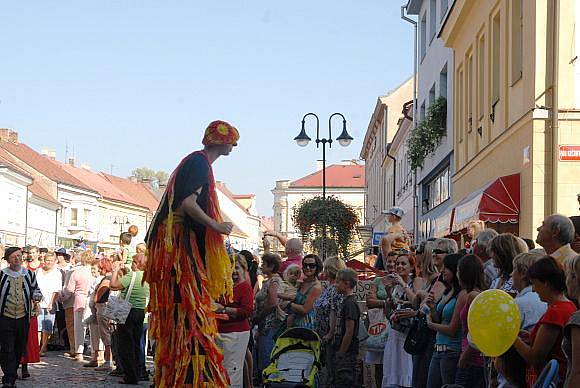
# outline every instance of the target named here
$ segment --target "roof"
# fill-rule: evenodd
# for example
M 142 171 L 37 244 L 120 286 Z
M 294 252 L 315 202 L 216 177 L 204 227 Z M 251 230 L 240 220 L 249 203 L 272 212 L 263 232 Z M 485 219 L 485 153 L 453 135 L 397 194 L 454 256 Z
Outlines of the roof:
M 94 190 L 66 171 L 55 161 L 38 153 L 28 146 L 22 143 L 18 144 L 4 142 L 0 142 L 0 147 L 7 151 L 53 181 L 73 186 L 94 192 Z
M 50 203 L 55 204 L 59 204 L 59 202 L 51 195 L 37 182 L 33 178 L 33 183 L 28 187 L 29 191 L 35 196 Z M 18 173 L 27 177 L 32 178 L 28 173 L 20 168 L 12 162 L 13 155 L 12 157 L 5 149 L 0 148 L 0 164 L 5 164 Z
M 346 165 L 334 164 L 326 168 L 326 187 L 359 188 L 365 188 L 365 169 L 364 165 Z M 290 183 L 290 187 L 322 187 L 322 170 L 320 170 Z
M 151 212 L 155 212 L 157 210 L 160 201 L 147 183 L 139 182 L 134 182 L 129 179 L 115 176 L 100 172 L 99 174 L 113 184 L 113 185 L 126 194 L 132 199 L 133 203 L 148 208 Z
M 111 200 L 123 202 L 125 203 L 139 205 L 137 200 L 121 190 L 100 174 L 86 169 L 59 162 L 56 162 L 65 170 L 85 184 L 98 192 L 103 198 Z
M 269 230 L 274 230 L 275 223 L 274 222 L 274 218 L 272 217 L 268 217 L 262 216 L 261 219 L 261 224 L 264 229 Z
M 228 189 L 224 183 L 220 181 L 216 181 L 216 188 L 219 190 L 227 197 L 246 213 L 249 214 L 248 210 L 236 199 L 236 195 L 235 195 Z
M 233 197 L 236 199 L 251 199 L 256 197 L 256 195 L 254 194 L 233 194 Z

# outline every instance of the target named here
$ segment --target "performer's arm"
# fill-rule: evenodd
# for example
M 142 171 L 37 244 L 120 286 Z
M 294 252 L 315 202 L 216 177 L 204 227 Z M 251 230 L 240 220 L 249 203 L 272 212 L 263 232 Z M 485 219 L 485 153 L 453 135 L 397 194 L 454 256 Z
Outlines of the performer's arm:
M 232 232 L 233 224 L 229 222 L 224 222 L 220 223 L 209 217 L 197 203 L 197 198 L 199 193 L 195 192 L 195 193 L 185 198 L 182 202 L 180 206 L 181 209 L 192 218 L 199 223 L 216 231 L 219 233 L 228 235 Z

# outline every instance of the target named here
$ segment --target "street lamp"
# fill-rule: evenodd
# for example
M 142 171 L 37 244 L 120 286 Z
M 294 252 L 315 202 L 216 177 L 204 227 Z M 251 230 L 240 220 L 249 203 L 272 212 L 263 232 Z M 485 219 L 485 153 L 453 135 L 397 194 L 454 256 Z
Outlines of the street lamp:
M 311 139 L 306 133 L 305 126 L 305 121 L 308 116 L 312 116 L 316 118 L 316 141 L 315 139 L 317 149 L 322 142 L 323 182 L 322 185 L 324 200 L 326 197 L 326 143 L 330 149 L 331 148 L 332 142 L 332 118 L 335 116 L 340 116 L 343 120 L 343 128 L 341 134 L 336 139 L 342 147 L 348 147 L 354 138 L 348 134 L 346 123 L 346 118 L 339 112 L 331 114 L 328 121 L 328 138 L 320 138 L 319 117 L 313 113 L 308 113 L 303 116 L 301 130 L 298 136 L 294 138 L 299 147 L 303 147 L 307 146 Z
M 120 225 L 120 232 L 123 233 L 123 225 L 125 225 L 129 226 L 130 224 L 129 220 L 127 216 L 119 217 L 121 216 L 117 216 L 113 217 L 113 225 Z
M 349 146 L 353 139 L 347 132 L 346 123 L 346 119 L 343 114 L 337 112 L 329 116 L 328 123 L 328 138 L 320 138 L 320 132 L 319 117 L 314 113 L 311 112 L 304 115 L 302 121 L 301 131 L 294 139 L 298 145 L 298 146 L 303 147 L 307 146 L 311 139 L 306 133 L 305 126 L 305 121 L 308 116 L 313 116 L 316 120 L 316 147 L 319 148 L 319 146 L 322 142 L 322 181 L 322 188 L 323 200 L 326 200 L 326 143 L 330 149 L 331 148 L 332 142 L 332 119 L 334 116 L 338 116 L 342 117 L 343 127 L 341 134 L 336 139 L 342 147 Z M 322 248 L 323 261 L 326 257 L 325 247 L 326 233 L 326 228 L 325 225 L 323 229 Z

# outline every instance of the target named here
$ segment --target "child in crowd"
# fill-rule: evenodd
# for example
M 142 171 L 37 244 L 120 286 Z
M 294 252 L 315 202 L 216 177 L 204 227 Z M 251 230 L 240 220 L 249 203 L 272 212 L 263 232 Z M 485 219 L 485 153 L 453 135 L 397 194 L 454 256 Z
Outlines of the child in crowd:
M 285 301 L 294 301 L 298 287 L 298 282 L 302 275 L 301 268 L 297 265 L 290 265 L 284 272 L 283 276 L 284 280 L 280 285 L 278 291 L 278 297 Z M 278 304 L 277 309 L 277 315 L 279 320 L 283 321 L 287 318 L 287 328 L 293 327 L 294 319 L 295 318 L 294 314 L 287 314 L 284 310 L 281 304 Z
M 119 243 L 120 249 L 117 260 L 125 264 L 125 267 L 129 269 L 131 268 L 132 258 L 136 252 L 131 252 L 130 247 L 132 239 L 132 235 L 128 232 L 122 232 L 119 238 Z
M 333 345 L 336 351 L 335 356 L 334 365 L 332 365 L 334 387 L 346 387 L 351 388 L 359 386 L 359 381 L 357 377 L 357 358 L 359 351 L 359 341 L 358 337 L 359 327 L 359 320 L 361 312 L 355 298 L 354 293 L 357 283 L 357 273 L 353 270 L 348 268 L 339 271 L 337 275 L 337 286 L 338 292 L 344 295 L 342 306 L 337 316 L 336 329 Z

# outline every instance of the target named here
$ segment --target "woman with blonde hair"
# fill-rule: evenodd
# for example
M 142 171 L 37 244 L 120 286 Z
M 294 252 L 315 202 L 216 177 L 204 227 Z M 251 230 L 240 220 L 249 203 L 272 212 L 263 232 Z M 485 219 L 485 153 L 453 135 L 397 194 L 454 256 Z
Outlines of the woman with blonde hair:
M 228 320 L 218 320 L 218 332 L 220 333 L 218 343 L 224 354 L 224 364 L 230 380 L 230 387 L 239 388 L 243 388 L 243 376 L 244 362 L 250 336 L 250 327 L 248 319 L 252 313 L 254 296 L 252 286 L 247 280 L 248 268 L 246 258 L 236 253 L 235 266 L 232 277 L 234 283 L 233 294 L 233 302 L 224 305 L 216 304 L 217 312 L 228 316 Z
M 336 287 L 336 277 L 339 271 L 346 268 L 345 262 L 337 257 L 330 257 L 325 260 L 323 264 L 323 272 L 329 283 L 314 304 L 315 318 L 314 330 L 318 333 L 323 342 L 326 358 L 326 366 L 323 372 L 323 377 L 322 386 L 332 386 L 331 378 L 332 374 L 328 367 L 333 361 L 333 347 L 329 346 L 334 336 L 336 321 L 336 314 L 340 307 L 343 297 L 338 291 Z

